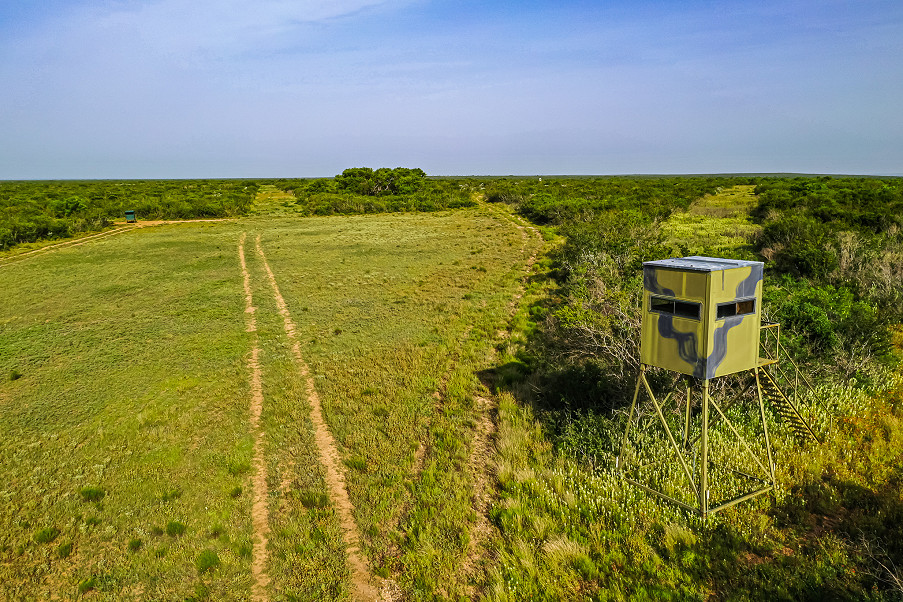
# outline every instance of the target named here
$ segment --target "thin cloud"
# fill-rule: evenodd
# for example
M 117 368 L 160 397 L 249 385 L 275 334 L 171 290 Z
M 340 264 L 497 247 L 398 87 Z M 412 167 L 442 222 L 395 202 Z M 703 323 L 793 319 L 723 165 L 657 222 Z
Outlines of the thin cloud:
M 199 52 L 221 57 L 243 52 L 261 45 L 269 45 L 301 26 L 334 20 L 393 3 L 386 0 L 196 0 L 162 0 L 155 2 L 134 3 L 91 15 L 90 19 L 102 27 L 135 31 L 144 43 L 165 54 L 190 55 Z

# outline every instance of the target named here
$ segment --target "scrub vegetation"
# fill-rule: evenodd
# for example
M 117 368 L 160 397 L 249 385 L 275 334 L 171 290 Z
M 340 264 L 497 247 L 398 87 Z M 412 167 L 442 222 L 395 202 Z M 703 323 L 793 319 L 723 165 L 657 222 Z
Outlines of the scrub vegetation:
M 0 598 L 246 600 L 260 590 L 271 600 L 346 600 L 361 591 L 346 558 L 347 534 L 318 451 L 307 386 L 291 346 L 297 340 L 335 446 L 370 583 L 387 600 L 749 600 L 898 599 L 903 593 L 903 329 L 902 182 L 896 179 L 721 177 L 649 178 L 429 178 L 419 169 L 350 169 L 331 179 L 182 182 L 1 183 L 4 227 L 47 218 L 71 227 L 12 239 L 9 244 L 97 229 L 129 208 L 146 217 L 243 216 L 229 222 L 162 225 L 0 263 L 0 429 Z M 816 385 L 804 400 L 818 409 L 815 427 L 825 442 L 801 445 L 777 415 L 767 415 L 777 458 L 777 491 L 701 521 L 622 482 L 613 466 L 637 374 L 642 261 L 693 254 L 766 261 L 764 312 L 781 325 L 785 350 Z M 268 548 L 265 585 L 255 582 L 255 445 L 259 434 L 265 460 Z M 258 427 L 251 429 L 249 359 L 256 344 L 263 401 Z M 255 330 L 250 332 L 237 247 L 244 243 Z M 267 281 L 271 269 L 295 329 L 286 337 L 286 316 Z M 742 402 L 729 410 L 741 429 L 756 418 Z M 649 377 L 659 392 L 675 384 L 674 378 L 658 370 Z M 67 215 L 56 210 L 74 196 L 84 199 Z M 114 195 L 130 186 L 146 196 Z M 73 227 L 89 214 L 102 221 Z
M 385 168 L 374 169 L 362 167 L 347 169 L 333 179 L 279 180 L 272 183 L 279 188 L 291 192 L 294 198 L 283 204 L 302 215 L 364 214 L 403 211 L 432 211 L 474 206 L 475 202 L 470 193 L 470 187 L 454 179 L 428 179 L 422 169 L 397 168 L 393 169 Z
M 190 181 L 137 180 L 133 181 L 0 181 L 0 252 L 22 243 L 65 238 L 87 232 L 100 231 L 110 226 L 114 220 L 123 220 L 125 211 L 132 210 L 142 219 L 163 220 L 241 216 L 251 207 L 258 185 L 255 181 L 227 180 L 194 180 Z
M 116 220 L 122 221 L 126 210 L 135 211 L 139 220 L 178 220 L 182 219 L 236 217 L 252 213 L 261 214 L 287 213 L 305 215 L 321 215 L 379 213 L 405 211 L 433 211 L 475 206 L 469 185 L 454 179 L 428 179 L 420 168 L 349 168 L 334 178 L 299 179 L 214 180 L 47 181 L 0 181 L 0 252 L 24 243 L 60 239 L 106 229 Z
M 730 183 L 701 180 L 714 186 L 692 202 L 672 202 L 649 211 L 642 202 L 578 211 L 536 213 L 536 182 L 500 197 L 525 215 L 555 222 L 565 239 L 551 254 L 551 292 L 537 296 L 526 310 L 534 324 L 530 338 L 506 358 L 524 377 L 499 388 L 499 498 L 494 517 L 501 534 L 500 565 L 493 570 L 488 590 L 493 599 L 714 599 L 737 600 L 899 599 L 901 595 L 903 479 L 903 381 L 899 372 L 901 346 L 892 342 L 901 319 L 900 205 L 903 189 L 899 180 L 803 178 Z M 768 417 L 778 459 L 777 492 L 714 516 L 705 523 L 621 483 L 613 467 L 636 377 L 642 261 L 693 253 L 766 261 L 765 313 L 781 323 L 786 350 L 816 385 L 808 400 L 817 406 L 816 428 L 826 439 L 822 445 L 799 445 L 779 419 Z M 738 406 L 730 418 L 742 426 L 756 420 L 751 407 Z M 662 393 L 675 384 L 670 375 L 657 370 L 652 381 Z M 580 199 L 562 205 L 587 207 Z

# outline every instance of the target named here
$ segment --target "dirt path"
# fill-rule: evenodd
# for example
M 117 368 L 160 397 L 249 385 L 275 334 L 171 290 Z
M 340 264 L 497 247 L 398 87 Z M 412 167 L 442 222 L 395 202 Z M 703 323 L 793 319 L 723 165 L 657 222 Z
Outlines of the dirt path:
M 374 585 L 374 579 L 360 551 L 360 534 L 352 513 L 353 507 L 347 492 L 344 471 L 335 440 L 325 422 L 320 401 L 308 366 L 302 355 L 296 327 L 284 299 L 281 294 L 273 272 L 267 262 L 259 234 L 256 239 L 256 250 L 266 272 L 277 307 L 284 320 L 284 329 L 289 340 L 299 373 L 306 383 L 316 444 L 321 462 L 326 472 L 326 483 L 344 533 L 348 565 L 351 571 L 355 599 L 362 602 L 377 600 L 383 597 Z
M 252 479 L 253 496 L 252 511 L 252 520 L 254 535 L 252 562 L 252 601 L 257 602 L 267 602 L 269 578 L 266 571 L 269 527 L 267 489 L 267 466 L 264 458 L 263 445 L 263 431 L 259 424 L 264 402 L 259 357 L 259 341 L 249 273 L 246 262 L 244 248 L 246 234 L 242 233 L 239 240 L 238 253 L 242 273 L 246 304 L 246 331 L 254 334 L 252 353 L 248 364 L 251 381 L 250 429 L 254 437 L 254 443 L 252 464 L 254 471 Z
M 495 451 L 497 403 L 494 397 L 486 392 L 488 396 L 478 395 L 474 398 L 478 415 L 468 462 L 468 468 L 473 484 L 472 508 L 477 520 L 471 525 L 467 552 L 461 567 L 462 572 L 468 576 L 471 582 L 479 582 L 482 577 L 481 561 L 484 557 L 483 546 L 495 530 L 489 517 L 489 512 L 495 493 L 495 483 L 496 468 L 494 459 L 496 455 Z M 476 588 L 470 588 L 469 595 L 471 599 L 480 599 L 480 594 Z

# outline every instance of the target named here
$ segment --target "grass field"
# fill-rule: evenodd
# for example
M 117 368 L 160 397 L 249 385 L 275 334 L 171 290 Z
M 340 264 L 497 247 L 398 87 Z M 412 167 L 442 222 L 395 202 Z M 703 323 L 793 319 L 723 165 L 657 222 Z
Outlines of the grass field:
M 560 243 L 551 227 L 541 234 L 499 203 L 447 212 L 300 218 L 286 193 L 264 185 L 252 216 L 229 221 L 170 224 L 100 235 L 0 259 L 0 600 L 497 600 L 895 600 L 903 569 L 894 563 L 903 508 L 900 446 L 903 441 L 903 376 L 888 367 L 868 389 L 852 382 L 821 382 L 814 396 L 824 410 L 814 424 L 826 442 L 803 447 L 772 413 L 767 418 L 777 460 L 777 491 L 717 514 L 705 522 L 622 483 L 613 460 L 627 416 L 598 398 L 574 407 L 541 388 L 532 352 L 545 310 L 561 298 L 548 248 Z M 750 253 L 752 188 L 737 185 L 702 198 L 660 224 L 663 241 L 678 252 L 725 255 Z M 739 424 L 748 408 L 738 403 L 729 410 Z M 649 449 L 665 451 L 664 441 L 649 441 Z
M 0 596 L 4 599 L 251 599 L 253 590 L 272 600 L 344 599 L 357 594 L 346 554 L 347 535 L 326 481 L 329 476 L 314 438 L 308 391 L 266 273 L 267 264 L 276 278 L 332 434 L 372 588 L 413 598 L 458 597 L 481 587 L 484 579 L 473 559 L 474 496 L 480 484 L 469 460 L 482 409 L 474 400 L 481 385 L 474 373 L 491 366 L 497 334 L 507 324 L 528 258 L 542 242 L 497 212 L 486 207 L 445 213 L 280 220 L 263 216 L 238 222 L 161 226 L 58 249 L 0 266 L 0 408 Z M 255 583 L 252 565 L 257 556 L 254 507 L 255 442 L 259 436 L 264 452 L 269 540 L 265 588 Z M 252 380 L 248 361 L 257 345 L 264 402 L 257 429 L 251 423 Z M 238 245 L 242 232 L 254 306 L 255 332 L 249 332 Z

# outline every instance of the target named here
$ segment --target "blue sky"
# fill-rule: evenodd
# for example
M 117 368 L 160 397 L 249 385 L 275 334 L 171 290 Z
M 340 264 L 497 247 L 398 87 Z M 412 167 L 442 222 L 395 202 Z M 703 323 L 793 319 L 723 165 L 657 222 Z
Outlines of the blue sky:
M 490 2 L 430 0 L 48 0 L 0 4 L 0 179 L 330 176 L 352 166 L 410 166 L 438 175 L 790 172 L 903 175 L 903 1 L 865 0 Z

